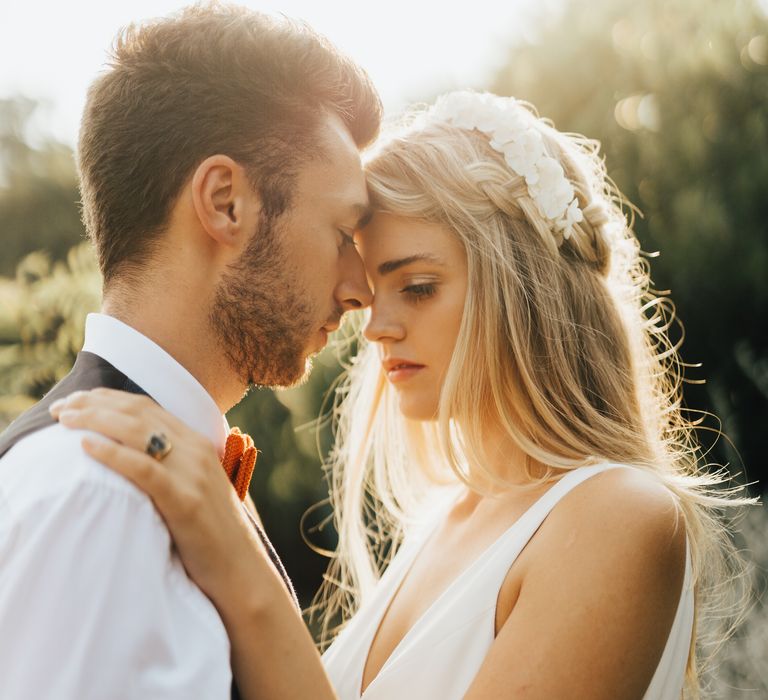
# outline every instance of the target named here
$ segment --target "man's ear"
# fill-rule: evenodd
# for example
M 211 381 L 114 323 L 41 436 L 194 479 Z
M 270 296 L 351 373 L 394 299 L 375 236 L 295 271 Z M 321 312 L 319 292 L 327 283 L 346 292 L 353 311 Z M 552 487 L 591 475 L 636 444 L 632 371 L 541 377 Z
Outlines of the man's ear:
M 258 211 L 257 197 L 246 176 L 244 168 L 228 156 L 217 154 L 207 158 L 198 165 L 192 177 L 192 195 L 194 209 L 202 227 L 212 239 L 226 246 L 239 246 L 247 239 L 242 235 L 245 231 L 249 236 L 253 229 L 253 222 Z

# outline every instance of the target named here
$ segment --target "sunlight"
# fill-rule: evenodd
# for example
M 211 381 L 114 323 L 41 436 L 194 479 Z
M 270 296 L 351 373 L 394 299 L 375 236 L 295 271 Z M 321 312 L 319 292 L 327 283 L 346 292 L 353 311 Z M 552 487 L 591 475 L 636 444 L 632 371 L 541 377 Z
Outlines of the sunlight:
M 397 111 L 410 101 L 430 99 L 438 92 L 457 87 L 483 87 L 488 75 L 504 61 L 509 43 L 531 35 L 539 18 L 557 8 L 562 0 L 510 0 L 502 4 L 492 0 L 475 0 L 470 11 L 467 5 L 451 6 L 432 0 L 417 3 L 395 0 L 386 5 L 332 1 L 319 3 L 308 0 L 251 0 L 241 3 L 253 8 L 304 19 L 367 69 L 381 93 L 387 112 Z M 173 12 L 188 3 L 177 0 L 137 0 L 131 3 L 95 3 L 77 0 L 65 3 L 49 0 L 33 3 L 8 3 L 0 9 L 0 42 L 3 66 L 14 66 L 0 75 L 0 97 L 20 93 L 52 102 L 48 123 L 54 136 L 73 145 L 87 87 L 106 59 L 106 53 L 117 30 L 130 22 Z

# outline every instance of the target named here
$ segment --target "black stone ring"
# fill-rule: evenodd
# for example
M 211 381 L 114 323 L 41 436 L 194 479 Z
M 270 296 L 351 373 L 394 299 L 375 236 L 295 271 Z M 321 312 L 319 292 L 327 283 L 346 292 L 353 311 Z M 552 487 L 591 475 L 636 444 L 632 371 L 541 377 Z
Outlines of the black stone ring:
M 148 455 L 159 461 L 163 460 L 172 450 L 172 443 L 163 432 L 152 433 L 146 445 L 145 450 Z

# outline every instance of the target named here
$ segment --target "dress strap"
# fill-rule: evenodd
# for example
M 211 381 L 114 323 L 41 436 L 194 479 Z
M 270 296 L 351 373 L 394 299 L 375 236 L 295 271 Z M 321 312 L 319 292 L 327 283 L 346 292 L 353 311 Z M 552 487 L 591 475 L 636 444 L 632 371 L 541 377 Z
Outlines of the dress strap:
M 574 488 L 596 474 L 613 469 L 620 468 L 635 469 L 629 465 L 611 463 L 603 463 L 595 465 L 575 468 L 561 477 L 557 483 L 546 491 L 497 541 L 497 545 L 503 545 L 512 533 L 516 534 L 513 540 L 527 542 L 537 530 L 558 502 Z
M 584 481 L 601 472 L 616 468 L 635 468 L 628 465 L 607 463 L 576 468 L 566 473 L 536 501 L 492 544 L 469 570 L 465 572 L 469 584 L 494 593 L 493 601 L 495 605 L 495 594 L 513 562 L 558 502 L 574 488 Z

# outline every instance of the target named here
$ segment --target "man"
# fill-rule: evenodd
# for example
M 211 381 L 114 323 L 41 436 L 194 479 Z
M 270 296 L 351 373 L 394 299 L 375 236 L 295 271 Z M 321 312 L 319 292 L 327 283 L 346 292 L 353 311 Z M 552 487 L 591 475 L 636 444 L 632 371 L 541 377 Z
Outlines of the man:
M 380 100 L 365 74 L 307 27 L 233 7 L 215 5 L 187 9 L 176 16 L 129 28 L 118 38 L 109 67 L 90 87 L 77 150 L 84 220 L 104 277 L 103 312 L 87 318 L 85 343 L 71 374 L 0 437 L 0 697 L 10 699 L 226 698 L 230 693 L 229 643 L 222 623 L 210 601 L 186 576 L 163 523 L 149 500 L 129 483 L 85 457 L 78 435 L 53 423 L 47 409 L 52 401 L 75 390 L 104 386 L 145 393 L 210 440 L 222 454 L 228 430 L 223 414 L 238 402 L 250 385 L 289 385 L 299 382 L 345 311 L 368 306 L 371 295 L 351 235 L 367 212 L 367 194 L 358 151 L 375 138 L 380 123 Z M 148 451 L 164 447 L 148 441 Z

